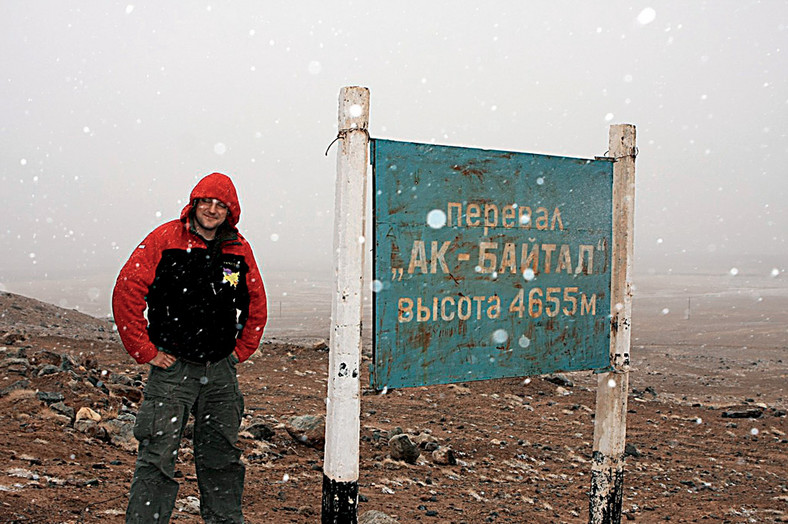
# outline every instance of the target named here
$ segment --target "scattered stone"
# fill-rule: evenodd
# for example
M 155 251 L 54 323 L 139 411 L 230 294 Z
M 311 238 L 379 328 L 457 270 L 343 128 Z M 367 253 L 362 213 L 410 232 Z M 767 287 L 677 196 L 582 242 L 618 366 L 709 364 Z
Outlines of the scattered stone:
M 103 381 L 93 376 L 88 376 L 86 379 L 89 383 L 97 388 L 102 390 L 104 393 L 109 394 L 109 390 L 106 385 Z
M 100 422 L 102 418 L 100 414 L 88 407 L 83 407 L 78 410 L 76 417 L 76 421 L 87 420 L 96 422 Z
M 389 440 L 389 450 L 391 458 L 395 460 L 401 460 L 414 465 L 421 454 L 418 448 L 410 439 L 407 434 L 400 434 L 393 437 Z
M 83 361 L 83 365 L 86 369 L 91 370 L 93 370 L 98 369 L 99 365 L 98 361 L 91 355 L 87 355 L 82 359 Z
M 626 457 L 629 456 L 633 457 L 638 458 L 642 456 L 642 453 L 638 450 L 636 446 L 630 443 L 626 443 L 625 448 L 624 456 Z
M 115 383 L 110 383 L 108 386 L 109 391 L 114 395 L 125 399 L 133 403 L 139 404 L 142 399 L 142 391 L 139 389 L 130 385 L 119 384 Z
M 16 381 L 8 386 L 0 390 L 0 397 L 4 397 L 14 391 L 23 389 L 27 389 L 31 386 L 29 380 L 25 379 L 21 379 Z
M 316 449 L 322 449 L 324 444 L 325 424 L 325 416 L 303 415 L 304 416 L 293 417 L 286 423 L 285 428 L 292 438 L 298 442 Z
M 117 384 L 127 386 L 133 386 L 134 384 L 133 380 L 128 376 L 124 374 L 111 373 L 109 376 L 109 382 L 112 384 Z
M 327 341 L 323 339 L 313 343 L 309 348 L 315 351 L 327 351 L 329 350 L 329 346 Z
M 26 454 L 22 454 L 17 457 L 20 460 L 26 461 L 30 463 L 30 464 L 41 465 L 42 463 L 41 459 L 37 457 L 30 455 Z M 48 444 L 48 442 L 44 441 L 41 443 Z
M 18 342 L 22 342 L 26 340 L 26 335 L 18 333 L 3 333 L 2 343 L 5 345 L 13 345 Z
M 30 480 L 38 480 L 39 475 L 31 471 L 27 470 L 23 468 L 11 468 L 6 471 L 7 476 L 22 478 Z
M 414 441 L 419 448 L 426 451 L 431 452 L 439 448 L 439 446 L 437 438 L 430 434 L 425 432 L 421 432 L 417 437 L 415 437 Z
M 39 370 L 37 374 L 40 377 L 58 373 L 62 370 L 60 368 L 54 365 L 50 364 L 44 364 Z
M 61 415 L 65 416 L 69 418 L 72 423 L 75 419 L 75 410 L 71 407 L 67 406 L 64 402 L 60 401 L 52 404 L 49 406 L 52 410 Z
M 574 387 L 574 382 L 564 375 L 560 374 L 552 374 L 544 377 L 545 380 L 552 383 L 565 388 L 569 388 Z
M 129 414 L 121 414 L 116 418 L 105 421 L 101 425 L 105 431 L 108 438 L 111 443 L 128 451 L 135 451 L 138 446 L 138 442 L 133 434 L 133 429 L 137 418 Z
M 36 393 L 36 397 L 41 401 L 49 405 L 55 403 L 63 401 L 65 398 L 61 393 L 57 392 L 50 392 L 40 391 Z
M 398 426 L 396 426 L 388 432 L 388 438 L 390 439 L 395 436 L 403 434 L 404 432 L 402 428 Z
M 106 440 L 106 430 L 95 421 L 90 419 L 79 419 L 74 424 L 74 429 L 91 437 L 98 438 Z
M 397 524 L 400 522 L 396 519 L 395 519 L 387 514 L 377 510 L 368 510 L 362 514 L 358 520 L 358 524 Z
M 61 357 L 60 368 L 64 371 L 71 371 L 77 369 L 78 365 L 75 359 L 71 356 L 67 354 L 62 354 Z
M 560 396 L 566 396 L 570 394 L 570 393 L 568 390 L 561 386 L 558 386 L 556 389 L 556 394 Z
M 432 452 L 432 459 L 435 464 L 444 465 L 456 465 L 457 463 L 456 458 L 452 449 L 447 447 L 440 447 Z
M 193 417 L 191 417 L 184 428 L 183 432 L 182 437 L 187 439 L 192 440 L 194 436 L 194 422 Z
M 67 482 L 63 479 L 55 477 L 48 477 L 49 476 L 45 477 L 48 486 L 59 486 L 57 487 L 65 486 Z
M 10 357 L 0 361 L 0 369 L 4 369 L 4 373 L 11 373 L 21 375 L 26 375 L 30 368 L 30 363 L 27 358 Z
M 644 390 L 640 390 L 636 388 L 632 388 L 632 395 L 638 398 L 642 398 L 642 399 L 647 397 L 652 399 L 656 399 L 658 395 L 655 389 L 651 386 L 647 386 Z
M 453 390 L 458 395 L 467 395 L 471 394 L 471 389 L 467 387 L 459 385 L 460 384 L 450 384 L 448 387 Z
M 272 427 L 261 419 L 253 419 L 244 430 L 245 431 L 252 435 L 253 438 L 257 440 L 270 440 L 275 433 Z
M 187 496 L 186 498 L 177 500 L 175 505 L 177 511 L 186 513 L 194 515 L 200 515 L 200 502 L 198 497 L 192 496 Z
M 734 406 L 726 409 L 722 414 L 722 418 L 760 418 L 764 412 L 763 408 L 756 406 Z
M 35 353 L 30 359 L 32 364 L 39 365 L 43 365 L 47 364 L 54 365 L 59 365 L 62 359 L 61 355 L 51 351 L 47 350 L 40 350 Z

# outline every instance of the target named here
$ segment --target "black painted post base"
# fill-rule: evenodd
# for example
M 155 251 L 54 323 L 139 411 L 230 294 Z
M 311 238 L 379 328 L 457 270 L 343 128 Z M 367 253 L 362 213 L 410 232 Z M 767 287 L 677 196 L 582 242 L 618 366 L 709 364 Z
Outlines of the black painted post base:
M 589 500 L 589 524 L 621 524 L 622 508 L 624 485 L 624 468 L 625 460 L 623 454 L 615 459 L 610 459 L 598 451 L 593 451 L 592 462 L 591 490 Z
M 322 496 L 322 524 L 357 524 L 358 485 L 358 481 L 344 482 L 339 482 L 331 480 L 324 473 L 323 477 Z

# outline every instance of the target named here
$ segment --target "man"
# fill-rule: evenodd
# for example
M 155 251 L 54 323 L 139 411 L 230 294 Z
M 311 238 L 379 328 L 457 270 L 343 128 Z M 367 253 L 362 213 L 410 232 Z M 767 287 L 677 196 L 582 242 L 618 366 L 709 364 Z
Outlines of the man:
M 243 523 L 241 506 L 245 469 L 236 443 L 244 406 L 236 375 L 236 364 L 247 359 L 257 349 L 267 320 L 266 298 L 263 283 L 250 246 L 236 228 L 241 210 L 232 180 L 221 173 L 212 173 L 197 183 L 180 217 L 153 230 L 135 250 L 119 274 L 113 293 L 113 314 L 124 347 L 137 362 L 152 364 L 134 430 L 140 446 L 126 514 L 126 523 L 169 522 L 179 487 L 174 477 L 175 463 L 181 437 L 190 412 L 194 415 L 194 452 L 203 520 L 208 523 Z

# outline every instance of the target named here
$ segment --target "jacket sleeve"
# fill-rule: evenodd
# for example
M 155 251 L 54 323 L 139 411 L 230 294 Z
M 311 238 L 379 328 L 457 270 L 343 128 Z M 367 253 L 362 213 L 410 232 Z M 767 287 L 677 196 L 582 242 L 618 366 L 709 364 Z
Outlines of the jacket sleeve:
M 246 360 L 258 349 L 267 320 L 267 300 L 262 278 L 250 246 L 245 244 L 246 249 L 244 254 L 249 270 L 246 276 L 249 295 L 249 303 L 248 316 L 240 337 L 236 340 L 235 353 L 240 363 Z
M 157 267 L 161 259 L 162 250 L 157 229 L 145 238 L 143 242 L 137 246 L 120 272 L 113 291 L 112 304 L 114 320 L 123 344 L 129 354 L 140 364 L 148 362 L 157 355 L 158 350 L 150 340 L 147 329 L 147 321 L 144 315 L 147 304 L 145 298 L 154 279 Z

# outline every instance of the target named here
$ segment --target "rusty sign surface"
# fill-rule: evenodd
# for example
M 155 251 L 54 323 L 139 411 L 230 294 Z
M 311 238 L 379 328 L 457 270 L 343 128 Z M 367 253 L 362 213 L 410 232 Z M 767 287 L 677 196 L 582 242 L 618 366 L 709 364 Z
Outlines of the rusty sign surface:
M 372 139 L 374 239 L 373 323 L 374 327 L 372 386 L 379 389 L 534 375 L 559 371 L 610 370 L 610 312 L 613 162 L 593 160 Z

